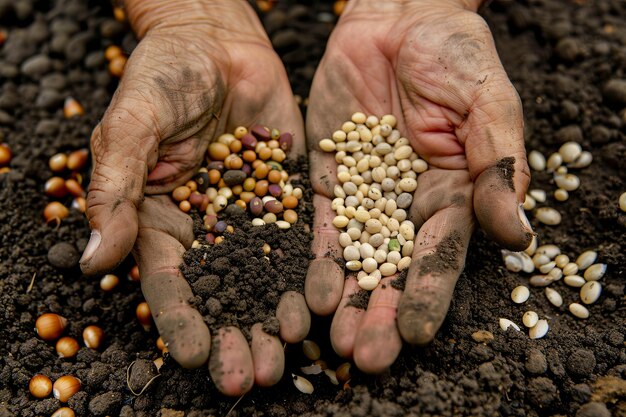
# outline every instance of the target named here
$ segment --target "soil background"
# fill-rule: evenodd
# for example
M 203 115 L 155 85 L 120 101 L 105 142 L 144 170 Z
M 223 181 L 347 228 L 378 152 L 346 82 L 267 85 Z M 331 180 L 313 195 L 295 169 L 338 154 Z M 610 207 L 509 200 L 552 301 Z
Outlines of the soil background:
M 626 149 L 626 3 L 619 0 L 562 0 L 494 1 L 482 13 L 492 29 L 503 62 L 524 104 L 527 147 L 549 155 L 565 141 L 574 140 L 593 153 L 593 165 L 577 172 L 582 184 L 564 204 L 549 197 L 546 204 L 558 208 L 563 215 L 562 225 L 551 227 L 532 222 L 541 243 L 556 243 L 571 259 L 588 248 L 599 251 L 599 261 L 608 264 L 600 300 L 590 307 L 591 316 L 583 322 L 569 314 L 565 306 L 577 299 L 577 292 L 560 282 L 553 285 L 565 298 L 564 308 L 552 307 L 538 288 L 531 288 L 531 299 L 521 307 L 509 300 L 510 289 L 527 282 L 529 277 L 504 269 L 499 248 L 480 231 L 476 232 L 446 321 L 431 346 L 421 348 L 405 347 L 396 363 L 382 376 L 366 376 L 355 371 L 348 387 L 331 385 L 324 375 L 308 377 L 316 388 L 311 396 L 296 391 L 289 375 L 308 363 L 297 345 L 286 347 L 286 374 L 277 386 L 267 389 L 255 388 L 239 401 L 218 394 L 205 369 L 182 370 L 166 355 L 159 376 L 137 397 L 128 389 L 127 370 L 136 392 L 156 374 L 149 363 L 161 355 L 156 348 L 157 330 L 145 331 L 135 318 L 135 306 L 143 300 L 137 283 L 124 279 L 133 262 L 127 260 L 116 273 L 123 278 L 113 293 L 102 293 L 97 279 L 82 277 L 76 263 L 90 233 L 84 215 L 74 210 L 58 227 L 46 225 L 41 214 L 49 199 L 43 192 L 44 183 L 52 175 L 46 163 L 53 154 L 87 147 L 91 131 L 105 110 L 117 83 L 108 73 L 102 51 L 114 42 L 130 53 L 137 42 L 124 25 L 114 20 L 108 2 L 66 0 L 1 2 L 0 31 L 8 36 L 0 49 L 0 133 L 14 153 L 9 172 L 0 177 L 0 416 L 48 416 L 60 406 L 56 398 L 37 400 L 28 394 L 28 380 L 38 372 L 54 378 L 70 373 L 82 379 L 83 389 L 67 403 L 79 416 L 222 416 L 226 415 L 397 416 L 626 416 L 626 351 L 624 341 L 626 266 L 625 251 L 626 213 L 619 211 L 618 198 L 625 190 Z M 305 106 L 309 83 L 335 21 L 331 2 L 319 2 L 304 6 L 280 1 L 272 12 L 261 15 L 275 47 L 287 66 L 294 89 Z M 36 317 L 45 312 L 57 312 L 70 320 L 66 333 L 78 339 L 85 325 L 99 324 L 107 337 L 98 351 L 82 347 L 75 359 L 59 360 L 52 345 L 37 338 L 33 328 Z M 531 341 L 525 331 L 501 331 L 497 319 L 502 316 L 519 323 L 525 310 L 532 308 L 551 323 L 546 338 Z M 315 318 L 311 338 L 321 344 L 323 358 L 333 367 L 343 362 L 333 355 L 327 340 L 328 319 Z M 73 95 L 86 109 L 84 116 L 67 120 L 62 115 L 63 99 Z M 548 173 L 533 173 L 532 188 L 555 190 Z M 487 343 L 475 342 L 470 335 L 479 330 L 489 330 L 495 338 Z M 50 249 L 58 243 L 70 244 L 61 260 Z M 310 256 L 305 247 L 297 257 L 297 263 Z

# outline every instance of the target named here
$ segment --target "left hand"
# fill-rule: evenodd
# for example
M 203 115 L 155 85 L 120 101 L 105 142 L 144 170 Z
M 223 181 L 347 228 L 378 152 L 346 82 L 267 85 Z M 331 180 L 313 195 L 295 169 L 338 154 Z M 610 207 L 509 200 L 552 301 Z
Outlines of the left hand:
M 320 315 L 335 314 L 331 330 L 331 341 L 338 354 L 352 358 L 361 370 L 372 373 L 382 372 L 395 361 L 404 340 L 412 344 L 423 345 L 433 340 L 447 313 L 457 279 L 462 271 L 469 241 L 477 219 L 483 229 L 497 242 L 510 249 L 521 250 L 527 247 L 534 235 L 521 207 L 530 178 L 525 154 L 521 103 L 499 60 L 489 28 L 476 12 L 477 2 L 456 0 L 416 0 L 411 2 L 355 0 L 349 2 L 331 38 L 313 83 L 307 120 L 307 131 L 317 212 L 314 247 L 316 257 L 309 269 L 305 291 L 310 310 Z M 397 127 L 419 155 L 429 163 L 429 170 L 420 175 L 409 216 L 416 226 L 415 246 L 404 293 L 388 285 L 394 277 L 384 278 L 372 294 L 366 311 L 347 306 L 349 296 L 360 290 L 353 275 L 344 280 L 343 272 L 331 259 L 341 256 L 337 230 L 331 224 L 334 214 L 330 207 L 338 168 L 333 156 L 320 151 L 319 140 L 330 135 L 356 111 L 379 116 L 392 113 L 398 120 Z

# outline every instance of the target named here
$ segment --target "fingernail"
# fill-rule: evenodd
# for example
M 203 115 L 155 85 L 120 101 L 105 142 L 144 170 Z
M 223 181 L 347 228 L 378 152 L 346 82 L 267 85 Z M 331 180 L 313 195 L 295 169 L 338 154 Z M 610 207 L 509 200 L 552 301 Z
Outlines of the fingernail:
M 89 241 L 86 247 L 80 260 L 81 264 L 89 261 L 93 256 L 95 252 L 99 246 L 101 241 L 101 235 L 97 230 L 93 230 L 91 234 Z
M 518 216 L 521 222 L 524 226 L 529 232 L 534 234 L 534 232 L 530 223 L 526 215 L 522 205 L 520 205 L 522 204 L 518 205 Z

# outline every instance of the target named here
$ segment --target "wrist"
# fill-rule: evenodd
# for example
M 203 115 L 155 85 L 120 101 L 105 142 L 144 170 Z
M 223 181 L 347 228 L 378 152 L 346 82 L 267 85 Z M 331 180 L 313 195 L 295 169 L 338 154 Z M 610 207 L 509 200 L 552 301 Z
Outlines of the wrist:
M 157 29 L 172 30 L 172 34 L 190 27 L 194 28 L 196 36 L 210 35 L 212 39 L 239 39 L 246 38 L 251 40 L 261 38 L 268 39 L 254 11 L 245 0 L 125 0 L 125 5 L 129 21 L 134 31 L 139 38 L 143 38 L 148 32 Z
M 469 11 L 476 12 L 481 5 L 487 1 L 483 0 L 412 0 L 408 2 L 405 0 L 385 0 L 385 2 L 381 2 L 380 0 L 355 0 L 348 3 L 348 12 L 352 7 L 357 8 L 370 9 L 373 11 L 379 10 L 381 7 L 398 8 L 405 6 L 416 6 L 414 5 L 426 6 L 430 5 L 439 7 L 442 6 L 448 6 L 461 8 Z

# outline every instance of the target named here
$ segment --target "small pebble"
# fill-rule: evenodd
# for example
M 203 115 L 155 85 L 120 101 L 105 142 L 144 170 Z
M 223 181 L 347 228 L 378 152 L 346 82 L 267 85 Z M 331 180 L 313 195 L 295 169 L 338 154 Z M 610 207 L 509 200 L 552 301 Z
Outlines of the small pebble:
M 49 263 L 60 269 L 70 269 L 77 266 L 80 258 L 80 255 L 75 246 L 66 242 L 61 242 L 52 246 L 49 250 L 47 256 Z

